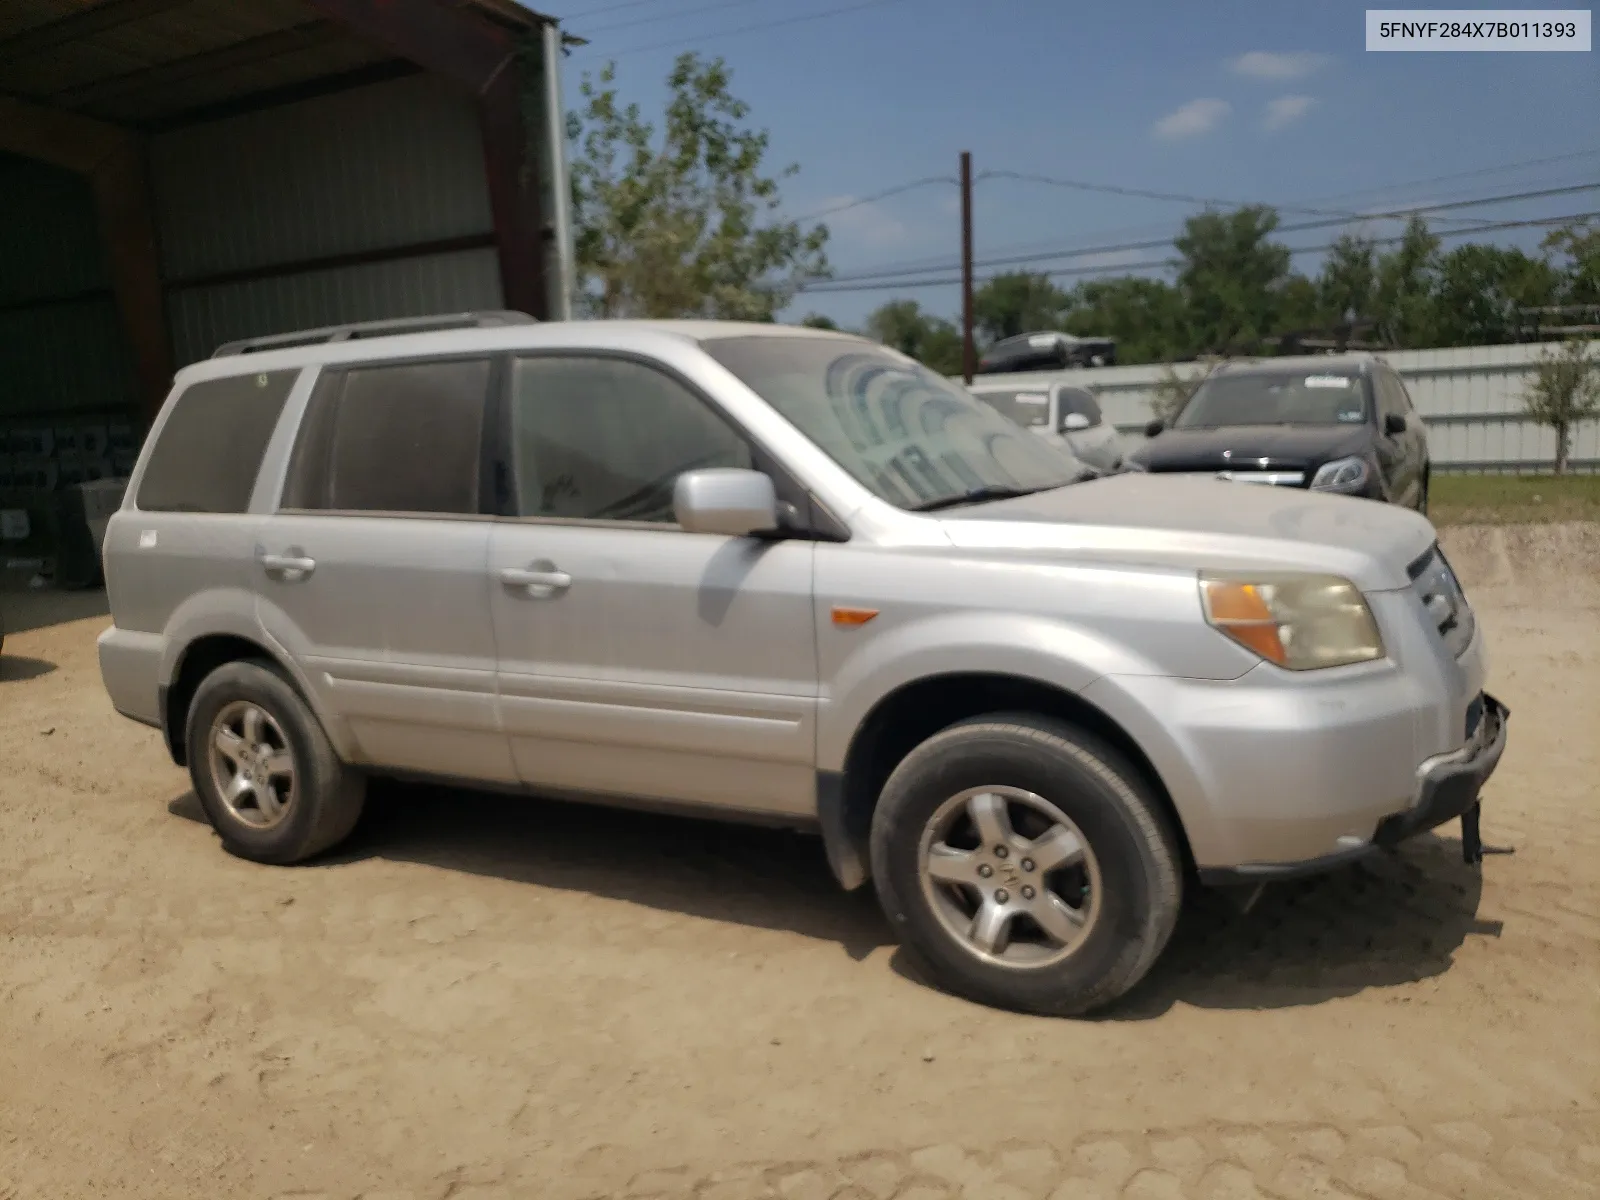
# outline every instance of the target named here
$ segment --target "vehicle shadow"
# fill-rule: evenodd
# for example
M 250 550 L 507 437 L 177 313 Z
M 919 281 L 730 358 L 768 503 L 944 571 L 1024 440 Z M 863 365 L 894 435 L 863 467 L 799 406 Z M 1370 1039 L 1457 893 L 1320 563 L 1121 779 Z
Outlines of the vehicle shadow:
M 23 656 L 0 654 L 0 683 L 21 682 L 39 678 L 58 670 L 56 664 L 46 660 Z
M 0 602 L 6 636 L 31 632 L 81 620 L 109 616 L 109 607 L 104 589 L 74 591 L 55 588 L 31 589 L 10 587 L 10 579 L 0 580 L 0 591 L 4 598 Z
M 834 882 L 817 839 L 792 832 L 441 787 L 375 782 L 366 814 L 349 842 L 311 868 L 375 859 L 413 863 L 609 898 L 696 917 L 790 932 L 838 944 L 857 962 L 895 941 L 870 887 L 844 894 Z M 1178 1005 L 1237 1010 L 1299 1007 L 1430 978 L 1448 970 L 1455 952 L 1469 936 L 1499 936 L 1501 922 L 1478 919 L 1481 871 L 1463 864 L 1456 839 L 1425 835 L 1398 849 L 1325 876 L 1267 887 L 1248 913 L 1222 893 L 1192 889 L 1170 945 L 1145 980 L 1098 1019 L 1118 1021 L 1154 1020 Z M 908 981 L 931 988 L 914 959 L 901 948 L 891 958 L 892 969 Z M 169 804 L 172 814 L 204 823 L 198 800 L 189 792 Z
M 1459 840 L 1426 834 L 1392 851 L 1324 876 L 1267 887 L 1247 913 L 1222 893 L 1202 892 L 1190 898 L 1167 951 L 1141 984 L 1102 1017 L 1109 1020 L 1145 1020 L 1159 1017 L 1176 1005 L 1221 1009 L 1291 1008 L 1351 996 L 1368 990 L 1417 982 L 1446 973 L 1458 948 L 1471 936 L 1499 937 L 1503 923 L 1477 917 L 1482 888 L 1481 869 L 1463 863 Z
M 789 831 L 432 786 L 374 781 L 365 814 L 349 841 L 310 867 L 378 859 L 434 866 L 499 879 L 594 895 L 702 918 L 788 932 L 839 944 L 856 962 L 895 941 L 870 889 L 844 894 L 832 877 L 819 839 Z M 205 823 L 199 802 L 190 791 L 167 806 L 172 814 Z

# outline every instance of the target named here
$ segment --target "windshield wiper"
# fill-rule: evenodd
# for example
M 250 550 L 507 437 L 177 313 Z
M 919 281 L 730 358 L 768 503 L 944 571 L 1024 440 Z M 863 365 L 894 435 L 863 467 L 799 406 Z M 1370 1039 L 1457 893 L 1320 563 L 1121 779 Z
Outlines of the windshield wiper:
M 918 512 L 929 512 L 964 504 L 1020 497 L 1054 489 L 1065 484 L 1054 484 L 1033 488 L 1019 488 L 1000 485 L 983 485 L 955 495 L 942 497 L 912 506 L 909 511 Z

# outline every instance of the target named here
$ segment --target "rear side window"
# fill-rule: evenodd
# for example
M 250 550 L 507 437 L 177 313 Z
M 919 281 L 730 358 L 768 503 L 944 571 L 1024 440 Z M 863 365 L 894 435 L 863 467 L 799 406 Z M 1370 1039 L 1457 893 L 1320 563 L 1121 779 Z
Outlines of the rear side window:
M 475 359 L 363 367 L 325 374 L 309 406 L 286 483 L 282 506 L 290 509 L 455 515 L 480 513 L 480 469 L 485 412 L 491 372 L 489 359 Z
M 1059 391 L 1060 415 L 1063 420 L 1069 415 L 1078 414 L 1086 418 L 1091 427 L 1099 426 L 1103 419 L 1102 412 L 1093 394 L 1085 389 L 1069 387 L 1064 387 Z
M 300 371 L 291 370 L 193 383 L 177 398 L 147 462 L 136 499 L 137 506 L 145 511 L 238 514 L 246 512 L 266 448 Z

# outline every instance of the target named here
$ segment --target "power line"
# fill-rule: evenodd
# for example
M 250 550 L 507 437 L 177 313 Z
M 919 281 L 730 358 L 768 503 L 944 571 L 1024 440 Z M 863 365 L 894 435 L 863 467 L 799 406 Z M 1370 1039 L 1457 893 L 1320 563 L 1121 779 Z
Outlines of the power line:
M 575 20 L 579 20 L 612 12 L 633 9 L 660 2 L 660 0 L 625 0 L 625 2 L 590 10 L 576 17 L 567 17 L 559 18 L 564 22 Z
M 1302 202 L 1270 204 L 1275 209 L 1338 216 L 1346 211 L 1309 207 L 1307 205 L 1413 189 L 1449 181 L 1518 171 L 1533 167 L 1600 156 L 1600 147 L 1492 166 L 1321 197 Z M 1067 180 L 1012 171 L 983 172 L 979 177 L 1014 178 L 1079 189 L 1208 205 L 1238 206 L 1245 202 L 1145 190 Z M 946 269 L 949 264 L 944 256 L 929 256 L 918 259 L 893 261 L 849 277 L 863 279 L 896 273 Z M 956 183 L 954 177 L 935 177 L 890 189 L 811 214 L 789 219 L 802 222 L 870 203 L 935 182 Z M 1010 247 L 1029 256 L 1051 252 L 1036 241 L 1032 243 L 1011 243 Z M 1158 223 L 1106 231 L 1114 234 L 1162 227 Z M 1380 219 L 1374 215 L 1348 212 L 1349 220 Z M 1472 217 L 1438 217 L 1442 220 L 1471 223 Z
M 802 293 L 813 294 L 882 291 L 959 285 L 960 276 L 939 278 L 926 278 L 883 283 L 845 283 L 836 287 L 830 279 L 801 287 Z M 1600 209 L 1563 216 L 1485 223 L 1468 228 L 1446 231 L 1437 235 L 1442 241 L 1482 233 L 1543 226 L 1556 226 L 1600 217 Z M 1079 266 L 1036 272 L 1052 279 L 1116 271 L 1124 273 L 1171 268 L 1171 260 L 1164 259 L 1107 266 Z M 1337 243 L 1323 245 L 1289 248 L 1292 256 L 1329 252 Z M 1402 236 L 1371 240 L 1374 247 L 1398 245 L 1405 240 Z M 998 276 L 990 275 L 975 282 L 988 283 Z
M 587 37 L 597 33 L 608 32 L 623 29 L 738 7 L 746 6 L 759 0 L 718 0 L 718 2 L 698 7 L 638 18 L 596 27 L 586 27 L 583 36 Z
M 691 38 L 628 47 L 606 54 L 606 59 L 664 49 L 670 49 L 692 44 L 697 45 L 706 41 L 758 32 L 833 17 L 904 2 L 906 0 L 858 0 L 858 2 L 820 11 L 708 33 Z
M 1596 182 L 1432 204 L 1365 214 L 1358 219 L 1364 221 L 1399 219 L 1456 209 L 1537 199 L 1600 190 L 1600 182 Z M 1024 266 L 1050 260 L 1120 252 L 1155 249 L 1170 245 L 1173 239 L 1169 237 L 1104 245 L 989 258 L 974 264 L 981 267 Z M 862 272 L 838 277 L 834 282 L 847 283 L 887 280 L 934 270 L 950 270 L 954 266 L 946 261 L 933 266 Z M 1336 217 L 1279 226 L 1274 233 L 1287 233 L 1326 228 L 1349 223 L 1351 218 Z
M 949 176 L 934 176 L 908 182 L 871 195 L 851 200 L 799 216 L 785 219 L 793 222 L 802 223 L 876 202 L 907 192 L 936 184 L 957 184 L 957 179 Z

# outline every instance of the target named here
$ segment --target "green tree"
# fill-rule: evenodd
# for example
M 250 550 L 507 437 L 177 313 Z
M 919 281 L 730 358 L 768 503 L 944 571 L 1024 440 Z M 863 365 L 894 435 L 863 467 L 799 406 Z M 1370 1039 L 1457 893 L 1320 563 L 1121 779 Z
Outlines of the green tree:
M 1196 350 L 1219 353 L 1252 348 L 1276 327 L 1281 291 L 1289 276 L 1290 250 L 1268 239 L 1278 224 L 1277 213 L 1268 206 L 1252 205 L 1227 213 L 1209 211 L 1190 218 L 1174 244 L 1180 256 L 1176 263 L 1178 287 L 1184 298 L 1190 332 Z
M 1391 253 L 1382 255 L 1377 262 L 1373 318 L 1377 321 L 1379 334 L 1389 345 L 1405 348 L 1417 348 L 1432 345 L 1434 319 L 1433 292 L 1438 262 L 1440 242 L 1421 217 L 1413 215 L 1409 220 L 1399 246 Z
M 1068 297 L 1050 281 L 1048 275 L 1023 272 L 1010 272 L 993 277 L 975 290 L 973 299 L 974 332 L 988 342 L 1032 332 L 1058 329 Z
M 1440 257 L 1432 296 L 1431 345 L 1456 346 L 1499 344 L 1516 340 L 1520 309 L 1552 305 L 1559 299 L 1562 281 L 1560 273 L 1545 260 L 1531 257 L 1519 249 L 1467 243 Z
M 1274 333 L 1282 334 L 1314 327 L 1320 323 L 1321 311 L 1318 283 L 1299 273 L 1291 273 L 1283 282 L 1277 292 L 1276 307 L 1272 329 Z
M 960 333 L 953 323 L 926 312 L 913 300 L 889 301 L 868 315 L 864 325 L 866 335 L 917 360 L 942 375 L 953 376 L 962 370 L 962 341 Z
M 1079 284 L 1070 292 L 1061 327 L 1077 336 L 1104 336 L 1116 339 L 1119 363 L 1128 365 L 1172 360 L 1185 354 L 1189 341 L 1182 297 L 1173 286 L 1161 280 L 1133 277 L 1096 279 Z
M 729 91 L 730 74 L 723 61 L 686 53 L 678 57 L 667 79 L 669 96 L 660 137 L 635 104 L 621 105 L 615 85 L 615 64 L 580 82 L 581 106 L 569 115 L 576 256 L 581 298 L 594 315 L 605 317 L 701 317 L 772 320 L 804 282 L 827 275 L 826 227 L 776 219 L 780 181 L 797 173 L 793 165 L 771 176 L 763 172 L 769 134 L 747 127 L 748 106 Z
M 1534 377 L 1523 395 L 1524 407 L 1531 419 L 1552 429 L 1556 437 L 1555 475 L 1566 474 L 1572 428 L 1582 421 L 1600 416 L 1600 359 L 1592 358 L 1589 352 L 1594 343 L 1593 339 L 1575 339 L 1545 351 L 1536 367 Z
M 1555 251 L 1565 258 L 1567 264 L 1563 272 L 1562 303 L 1573 305 L 1600 305 L 1600 224 L 1585 220 L 1556 229 L 1543 238 L 1542 248 L 1548 252 Z
M 805 327 L 836 331 L 841 328 L 833 319 L 821 314 L 811 313 L 802 318 L 799 324 Z
M 1317 282 L 1319 307 L 1324 321 L 1332 325 L 1372 316 L 1375 308 L 1377 281 L 1376 251 L 1372 240 L 1346 233 L 1335 241 L 1325 260 Z

